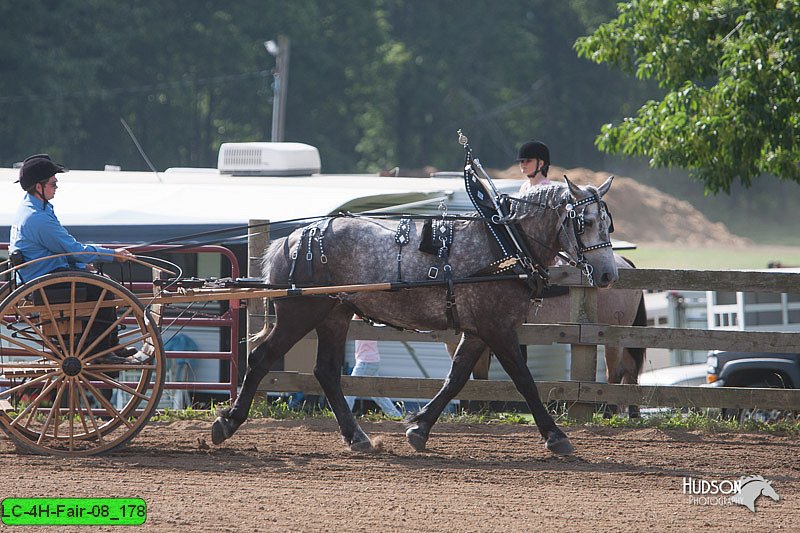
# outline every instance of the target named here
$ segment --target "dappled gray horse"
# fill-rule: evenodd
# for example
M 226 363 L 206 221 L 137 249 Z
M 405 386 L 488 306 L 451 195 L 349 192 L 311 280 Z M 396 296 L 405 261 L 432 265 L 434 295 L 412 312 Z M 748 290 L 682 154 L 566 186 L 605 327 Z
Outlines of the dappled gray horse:
M 276 319 L 273 329 L 260 335 L 267 339 L 250 353 L 241 392 L 232 407 L 222 410 L 212 426 L 212 440 L 216 445 L 231 437 L 246 419 L 258 385 L 276 361 L 309 332 L 316 329 L 319 345 L 314 372 L 339 423 L 342 439 L 353 450 L 369 450 L 373 445 L 356 421 L 344 398 L 340 380 L 348 328 L 354 314 L 387 324 L 408 329 L 435 330 L 449 329 L 445 287 L 420 287 L 382 292 L 365 292 L 279 298 L 274 300 Z M 438 269 L 441 280 L 445 259 L 419 251 L 422 224 L 413 220 L 407 231 L 398 232 L 398 222 L 365 218 L 328 218 L 274 242 L 264 255 L 263 270 L 267 284 L 285 284 L 290 279 L 299 286 L 381 283 L 401 278 L 405 281 L 426 280 Z M 520 352 L 516 328 L 524 321 L 530 304 L 530 288 L 522 281 L 508 280 L 456 285 L 455 300 L 462 337 L 442 388 L 430 402 L 408 419 L 407 441 L 417 452 L 425 449 L 431 429 L 445 407 L 464 386 L 476 361 L 487 346 L 491 348 L 529 406 L 547 448 L 556 454 L 571 454 L 574 448 L 540 401 L 538 390 Z M 542 264 L 550 264 L 560 249 L 575 259 L 583 259 L 597 286 L 607 287 L 618 279 L 609 237 L 610 218 L 601 199 L 611 187 L 611 177 L 602 186 L 581 188 L 569 182 L 540 188 L 511 203 L 509 222 L 517 223 L 532 254 Z M 455 220 L 446 262 L 455 278 L 466 278 L 498 259 L 487 224 L 481 220 Z M 404 233 L 409 245 L 402 247 L 399 263 L 396 235 Z

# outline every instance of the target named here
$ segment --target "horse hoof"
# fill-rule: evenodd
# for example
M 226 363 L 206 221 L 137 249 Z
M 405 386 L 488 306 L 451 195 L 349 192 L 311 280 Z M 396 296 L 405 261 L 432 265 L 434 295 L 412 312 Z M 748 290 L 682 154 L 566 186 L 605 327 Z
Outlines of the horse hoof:
M 560 432 L 551 432 L 546 441 L 546 448 L 553 453 L 559 455 L 572 455 L 574 452 L 574 448 L 567 436 Z
M 372 450 L 373 446 L 371 441 L 367 434 L 362 431 L 359 427 L 348 444 L 351 451 L 362 452 L 367 452 Z
M 426 450 L 427 436 L 423 435 L 419 427 L 417 426 L 413 426 L 406 431 L 407 440 L 410 446 L 416 451 L 420 452 Z
M 233 435 L 236 429 L 235 423 L 231 420 L 223 417 L 218 417 L 212 425 L 211 434 L 212 443 L 216 445 L 220 444 L 228 438 Z
M 372 451 L 373 447 L 371 441 L 367 439 L 363 441 L 355 441 L 350 444 L 350 450 L 356 452 L 367 452 Z

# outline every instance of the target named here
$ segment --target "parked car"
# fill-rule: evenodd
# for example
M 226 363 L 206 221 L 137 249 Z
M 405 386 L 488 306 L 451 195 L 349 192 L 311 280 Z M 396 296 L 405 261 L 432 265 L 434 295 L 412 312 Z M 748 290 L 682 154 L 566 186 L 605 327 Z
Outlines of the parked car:
M 707 383 L 707 365 L 703 364 L 692 364 L 679 366 L 669 367 L 643 372 L 639 377 L 638 384 L 652 386 L 698 386 Z
M 710 351 L 707 358 L 707 381 L 712 386 L 771 388 L 800 388 L 800 354 L 792 353 L 785 354 L 724 351 Z M 723 416 L 735 417 L 741 420 L 777 421 L 796 414 L 776 409 L 759 409 L 722 409 Z
M 669 367 L 643 372 L 639 377 L 638 384 L 649 386 L 706 386 L 707 364 L 694 364 Z M 669 415 L 678 412 L 687 412 L 689 408 L 653 407 L 647 407 L 640 410 L 641 416 L 645 417 L 661 415 Z

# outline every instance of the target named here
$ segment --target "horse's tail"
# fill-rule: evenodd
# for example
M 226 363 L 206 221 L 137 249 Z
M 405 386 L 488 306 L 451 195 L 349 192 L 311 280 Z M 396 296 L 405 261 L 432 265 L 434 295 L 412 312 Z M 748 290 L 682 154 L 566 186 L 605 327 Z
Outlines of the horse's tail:
M 283 237 L 272 242 L 262 257 L 261 266 L 262 277 L 265 283 L 285 283 L 286 279 L 278 280 L 282 276 L 278 273 L 281 265 L 280 259 L 284 259 L 284 264 L 288 258 L 288 237 Z M 257 346 L 264 341 L 273 325 L 267 319 L 264 325 L 260 331 L 252 335 L 248 338 L 248 342 L 253 343 Z
M 646 348 L 628 348 L 627 350 L 635 364 L 635 372 L 634 376 L 638 376 L 643 368 L 646 351 Z M 642 294 L 637 310 L 632 326 L 647 326 L 647 315 L 644 300 L 644 295 Z M 628 258 L 618 254 L 614 255 L 624 262 L 621 264 L 618 260 L 618 266 L 625 268 L 625 263 L 631 268 L 636 268 L 635 264 Z
M 636 347 L 632 347 L 627 349 L 635 363 L 636 370 L 635 375 L 638 376 L 643 368 L 646 351 L 646 348 Z M 637 310 L 636 315 L 632 324 L 634 326 L 647 326 L 647 315 L 644 295 L 642 294 Z
M 267 320 L 264 325 L 260 331 L 252 335 L 248 338 L 248 342 L 252 343 L 256 346 L 260 345 L 266 338 L 270 331 L 272 326 L 268 320 Z
M 261 271 L 265 283 L 286 283 L 287 279 L 277 279 L 279 276 L 275 269 L 281 265 L 280 259 L 283 259 L 284 264 L 288 263 L 289 254 L 288 241 L 288 237 L 283 237 L 272 242 L 264 254 L 261 263 Z

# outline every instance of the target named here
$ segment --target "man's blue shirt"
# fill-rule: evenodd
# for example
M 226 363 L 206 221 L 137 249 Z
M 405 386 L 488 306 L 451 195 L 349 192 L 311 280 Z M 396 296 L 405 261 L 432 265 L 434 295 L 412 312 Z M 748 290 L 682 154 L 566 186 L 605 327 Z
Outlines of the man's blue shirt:
M 93 245 L 85 245 L 79 242 L 61 225 L 54 212 L 53 206 L 27 193 L 17 212 L 11 227 L 9 252 L 20 251 L 25 261 L 29 261 L 57 254 L 84 252 L 99 252 L 103 254 L 113 254 L 114 250 Z M 97 255 L 93 253 L 44 259 L 19 270 L 22 281 L 26 282 L 60 268 L 81 267 L 84 263 L 109 261 L 113 260 L 112 255 Z

